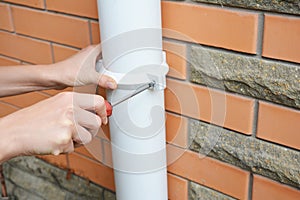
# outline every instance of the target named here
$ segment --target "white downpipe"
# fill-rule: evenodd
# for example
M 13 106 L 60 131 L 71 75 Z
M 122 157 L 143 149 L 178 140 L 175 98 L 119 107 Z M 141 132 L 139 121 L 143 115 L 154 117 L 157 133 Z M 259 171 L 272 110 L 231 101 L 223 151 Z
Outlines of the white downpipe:
M 120 88 L 112 92 L 108 92 L 108 98 L 111 102 L 125 95 L 133 92 L 133 89 L 144 82 L 155 80 L 158 85 L 155 90 L 148 90 L 119 105 L 114 108 L 113 113 L 109 120 L 110 126 L 114 173 L 115 177 L 117 200 L 167 200 L 167 183 L 165 127 L 164 99 L 165 75 L 167 70 L 163 69 L 164 58 L 162 50 L 161 9 L 160 0 L 98 0 L 98 9 L 99 15 L 102 46 L 102 64 L 105 69 L 113 74 L 124 75 L 118 80 Z

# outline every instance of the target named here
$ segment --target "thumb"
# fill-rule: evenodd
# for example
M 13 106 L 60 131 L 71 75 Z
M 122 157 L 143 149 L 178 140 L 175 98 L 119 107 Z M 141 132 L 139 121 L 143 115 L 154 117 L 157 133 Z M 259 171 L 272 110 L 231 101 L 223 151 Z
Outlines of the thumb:
M 86 50 L 89 55 L 96 60 L 97 58 L 100 54 L 102 50 L 101 45 L 99 44 L 97 45 L 92 45 L 86 48 L 88 50 Z
M 115 80 L 111 77 L 106 75 L 100 74 L 96 72 L 98 74 L 97 85 L 98 85 L 103 88 L 110 89 L 115 89 L 117 88 L 117 84 Z

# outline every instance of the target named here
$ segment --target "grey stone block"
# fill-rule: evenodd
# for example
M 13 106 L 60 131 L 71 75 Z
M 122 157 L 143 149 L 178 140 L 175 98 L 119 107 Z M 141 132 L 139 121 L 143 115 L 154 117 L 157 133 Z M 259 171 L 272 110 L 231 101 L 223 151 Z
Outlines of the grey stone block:
M 116 195 L 113 193 L 109 191 L 105 190 L 104 193 L 104 200 L 116 200 Z
M 236 198 L 233 198 L 224 194 L 218 192 L 200 185 L 193 182 L 190 182 L 189 185 L 189 200 L 233 200 Z
M 299 15 L 300 13 L 300 4 L 299 0 L 248 0 L 194 0 L 192 1 L 199 2 L 210 3 L 217 4 L 221 6 L 229 6 L 246 8 L 259 10 L 263 10 L 279 12 L 286 13 L 295 14 Z
M 23 188 L 18 186 L 11 182 L 12 181 L 7 180 L 6 183 L 7 191 L 10 197 L 9 200 L 43 200 L 45 199 L 31 191 L 28 191 L 24 189 Z
M 103 188 L 82 178 L 73 174 L 69 180 L 66 179 L 67 171 L 60 169 L 34 157 L 18 157 L 9 161 L 4 165 L 4 169 L 5 177 L 13 183 L 17 187 L 19 187 L 38 195 L 46 199 L 50 199 L 53 197 L 50 195 L 55 195 L 55 199 L 103 199 Z
M 66 199 L 64 200 L 103 200 L 103 198 L 102 194 L 97 197 L 94 196 L 94 197 L 83 195 L 75 194 L 68 192 L 66 196 Z
M 65 192 L 59 188 L 59 186 L 43 179 L 31 174 L 26 173 L 18 168 L 10 167 L 9 168 L 6 172 L 7 177 L 13 184 L 23 188 L 24 190 L 31 191 L 31 192 L 36 194 L 41 197 L 44 197 L 45 199 L 49 199 L 64 200 L 66 196 Z M 18 198 L 22 197 L 22 193 L 18 194 L 14 193 Z
M 300 152 L 260 140 L 253 137 L 244 135 L 198 121 L 192 120 L 190 122 L 190 131 L 189 136 L 191 143 L 190 149 L 199 153 L 206 155 L 242 168 L 278 181 L 295 187 L 300 189 Z
M 253 57 L 236 54 L 204 48 L 200 46 L 191 46 L 191 69 L 190 80 L 193 82 L 245 95 L 278 103 L 296 108 L 300 108 L 300 65 L 282 63 L 264 60 Z

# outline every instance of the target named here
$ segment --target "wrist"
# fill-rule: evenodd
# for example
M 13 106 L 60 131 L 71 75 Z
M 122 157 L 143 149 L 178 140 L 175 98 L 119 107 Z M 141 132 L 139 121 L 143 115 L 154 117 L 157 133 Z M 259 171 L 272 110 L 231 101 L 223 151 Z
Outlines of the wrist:
M 48 89 L 58 89 L 60 90 L 65 88 L 69 86 L 70 85 L 67 85 L 62 76 L 61 70 L 59 66 L 59 63 L 54 63 L 56 64 L 50 64 L 43 67 L 43 70 L 41 70 L 41 76 L 44 82 L 44 84 L 47 88 Z
M 5 122 L 6 121 L 5 116 L 4 118 L 0 118 L 0 129 L 6 131 L 1 132 L 0 149 L 0 164 L 14 157 L 18 156 L 18 148 L 20 148 L 20 146 L 18 144 L 16 134 L 15 134 L 11 132 L 10 133 L 11 127 L 7 126 Z

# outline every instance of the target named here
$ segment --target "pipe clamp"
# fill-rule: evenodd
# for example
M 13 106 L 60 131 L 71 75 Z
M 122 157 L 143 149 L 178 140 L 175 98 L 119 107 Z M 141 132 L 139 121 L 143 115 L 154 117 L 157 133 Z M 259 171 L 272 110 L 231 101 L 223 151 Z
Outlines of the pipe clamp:
M 158 65 L 150 64 L 152 65 L 144 65 L 137 68 L 133 71 L 131 71 L 127 73 L 120 73 L 114 72 L 107 70 L 102 61 L 103 60 L 98 60 L 96 63 L 96 71 L 104 75 L 110 76 L 111 77 L 117 82 L 118 86 L 119 89 L 128 90 L 133 90 L 138 88 L 141 86 L 154 81 L 155 83 L 154 90 L 164 90 L 166 87 L 166 76 L 169 70 L 169 67 L 166 61 L 166 55 L 165 51 L 162 51 L 162 63 Z

